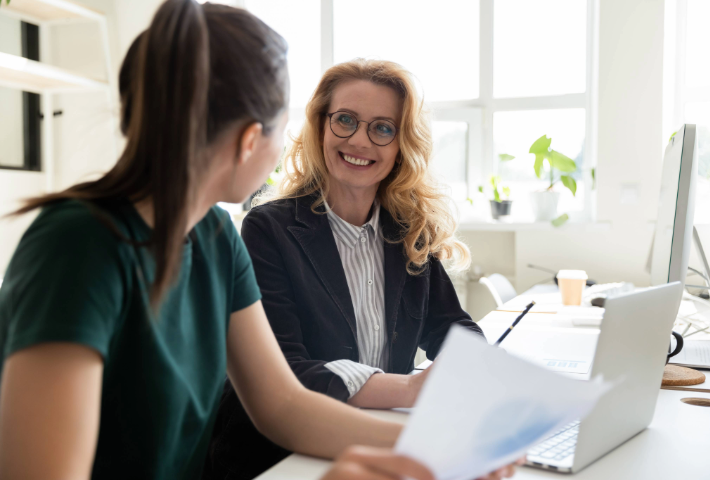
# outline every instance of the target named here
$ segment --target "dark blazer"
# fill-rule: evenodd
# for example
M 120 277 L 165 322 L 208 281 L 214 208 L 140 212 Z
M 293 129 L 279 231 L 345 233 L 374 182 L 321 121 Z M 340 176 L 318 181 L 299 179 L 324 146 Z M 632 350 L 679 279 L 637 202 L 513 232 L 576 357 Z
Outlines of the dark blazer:
M 347 388 L 340 377 L 325 367 L 328 362 L 342 359 L 359 360 L 355 315 L 344 270 L 330 225 L 322 207 L 317 214 L 310 209 L 316 197 L 310 196 L 272 202 L 252 209 L 243 221 L 242 236 L 252 259 L 265 310 L 284 355 L 299 380 L 308 388 L 343 401 L 350 397 Z M 422 273 L 414 276 L 406 272 L 407 261 L 402 244 L 384 242 L 385 316 L 389 364 L 385 372 L 405 374 L 412 370 L 417 347 L 424 349 L 429 359 L 436 358 L 450 325 L 459 324 L 482 335 L 481 330 L 461 307 L 453 286 L 441 263 L 431 258 Z M 259 440 L 245 440 L 245 414 L 233 390 L 227 384 L 213 438 L 213 447 L 207 470 L 221 465 L 237 475 L 256 463 L 266 468 L 287 454 L 263 437 Z M 384 207 L 380 213 L 381 230 L 385 239 L 396 240 L 399 234 L 399 227 Z M 243 446 L 238 449 L 228 447 L 237 443 Z M 250 447 L 250 453 L 236 452 Z M 280 454 L 269 456 L 268 451 L 276 451 Z M 247 475 L 228 478 L 252 478 Z

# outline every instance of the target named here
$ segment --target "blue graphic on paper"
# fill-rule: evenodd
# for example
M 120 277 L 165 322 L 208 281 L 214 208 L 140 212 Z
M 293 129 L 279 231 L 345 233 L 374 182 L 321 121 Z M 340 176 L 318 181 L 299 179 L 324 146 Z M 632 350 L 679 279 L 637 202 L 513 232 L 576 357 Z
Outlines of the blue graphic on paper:
M 561 418 L 542 405 L 531 404 L 530 399 L 515 399 L 501 404 L 494 409 L 491 415 L 481 422 L 475 434 L 481 441 L 480 446 L 480 455 L 484 458 L 494 459 L 504 457 L 541 440 L 543 436 L 559 423 Z

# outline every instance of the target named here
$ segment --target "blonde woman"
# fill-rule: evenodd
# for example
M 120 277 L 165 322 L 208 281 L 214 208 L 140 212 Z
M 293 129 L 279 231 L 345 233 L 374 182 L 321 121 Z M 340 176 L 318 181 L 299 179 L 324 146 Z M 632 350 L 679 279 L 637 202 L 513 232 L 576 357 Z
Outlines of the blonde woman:
M 435 359 L 449 328 L 455 323 L 481 334 L 481 330 L 461 307 L 442 260 L 463 268 L 469 264 L 469 249 L 454 237 L 455 222 L 430 172 L 432 147 L 431 130 L 409 72 L 393 62 L 359 59 L 334 66 L 325 73 L 308 105 L 305 124 L 286 157 L 285 176 L 275 196 L 266 198 L 245 217 L 241 233 L 251 255 L 267 315 L 281 348 L 294 373 L 306 387 L 355 406 L 374 408 L 411 407 L 427 374 L 409 376 L 418 346 L 424 349 L 431 360 Z M 232 388 L 227 384 L 213 441 L 213 454 L 207 464 L 217 479 L 250 463 L 254 476 L 287 454 L 254 431 L 252 440 L 242 433 L 248 420 Z

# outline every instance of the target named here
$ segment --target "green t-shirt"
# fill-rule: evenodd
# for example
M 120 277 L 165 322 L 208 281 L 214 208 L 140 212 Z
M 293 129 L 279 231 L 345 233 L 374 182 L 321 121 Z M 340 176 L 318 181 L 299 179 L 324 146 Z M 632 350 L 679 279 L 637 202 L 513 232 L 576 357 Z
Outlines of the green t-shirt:
M 73 342 L 96 349 L 104 359 L 100 427 L 92 478 L 199 479 L 213 427 L 226 370 L 226 337 L 229 315 L 260 300 L 260 294 L 246 248 L 226 212 L 214 206 L 186 238 L 180 274 L 157 313 L 150 314 L 147 287 L 154 277 L 154 259 L 146 248 L 132 246 L 118 238 L 83 202 L 67 201 L 44 208 L 21 239 L 6 272 L 0 295 L 0 380 L 4 359 L 21 349 L 44 342 L 55 341 Z M 147 240 L 152 232 L 129 202 L 118 202 L 101 210 L 108 212 L 124 235 L 139 241 Z

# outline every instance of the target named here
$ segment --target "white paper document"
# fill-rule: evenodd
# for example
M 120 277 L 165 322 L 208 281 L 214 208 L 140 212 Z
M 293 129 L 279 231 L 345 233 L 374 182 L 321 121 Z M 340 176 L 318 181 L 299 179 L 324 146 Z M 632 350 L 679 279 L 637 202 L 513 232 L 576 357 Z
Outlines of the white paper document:
M 407 423 L 396 445 L 396 451 L 416 459 L 429 467 L 439 480 L 469 480 L 486 474 L 523 456 L 528 449 L 564 425 L 587 415 L 601 396 L 608 390 L 608 386 L 599 381 L 588 382 L 569 379 L 524 361 L 488 344 L 477 334 L 456 325 L 451 329 L 443 346 L 443 350 L 434 364 Z

